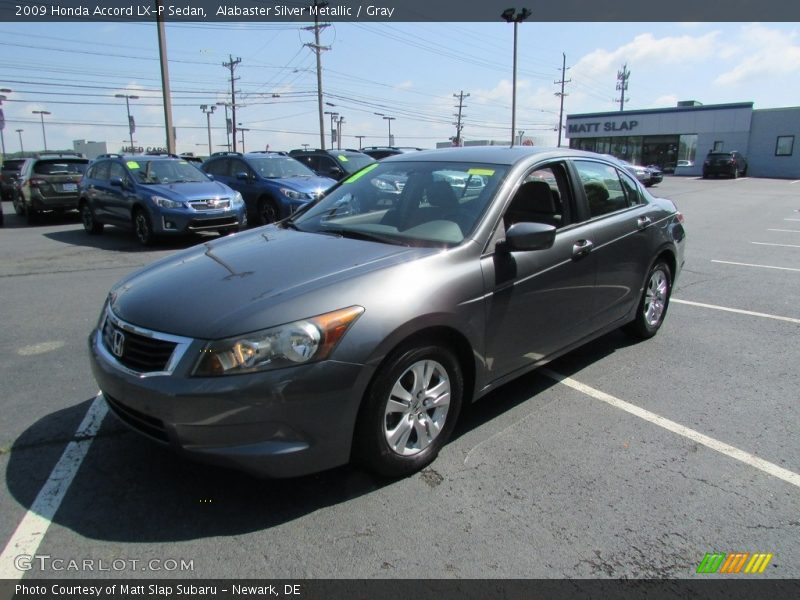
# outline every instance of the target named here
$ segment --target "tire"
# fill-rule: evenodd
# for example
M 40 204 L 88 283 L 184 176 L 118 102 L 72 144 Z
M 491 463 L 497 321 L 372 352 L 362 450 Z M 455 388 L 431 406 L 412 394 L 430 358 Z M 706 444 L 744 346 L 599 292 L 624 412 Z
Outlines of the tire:
M 142 246 L 151 246 L 154 242 L 155 237 L 153 231 L 150 219 L 147 212 L 139 208 L 134 211 L 133 218 L 134 232 L 137 239 Z
M 642 296 L 639 302 L 634 320 L 623 328 L 627 333 L 639 339 L 649 339 L 657 333 L 663 323 L 669 304 L 672 288 L 672 277 L 671 270 L 668 264 L 662 260 L 658 260 L 650 269 L 647 276 Z
M 731 176 L 731 178 L 736 179 L 738 179 L 739 175 L 739 173 L 738 166 L 734 166 Z
M 377 475 L 392 477 L 408 476 L 422 469 L 433 461 L 452 433 L 461 407 L 464 383 L 461 368 L 453 352 L 446 347 L 421 343 L 396 350 L 382 365 L 369 387 L 357 421 L 353 449 L 355 459 Z
M 279 211 L 274 201 L 268 198 L 262 198 L 258 200 L 256 220 L 258 225 L 266 225 L 279 220 Z
M 747 175 L 747 165 L 742 172 L 742 177 L 746 177 Z
M 223 228 L 217 231 L 220 236 L 226 236 L 235 233 L 239 231 L 238 227 L 233 227 L 229 228 Z
M 24 204 L 21 197 L 20 197 L 19 193 L 15 193 L 12 197 L 12 204 L 15 211 L 18 216 L 25 216 L 25 209 Z
M 104 225 L 96 220 L 93 209 L 89 205 L 88 203 L 82 203 L 80 206 L 80 212 L 82 223 L 87 234 L 96 235 L 103 233 Z

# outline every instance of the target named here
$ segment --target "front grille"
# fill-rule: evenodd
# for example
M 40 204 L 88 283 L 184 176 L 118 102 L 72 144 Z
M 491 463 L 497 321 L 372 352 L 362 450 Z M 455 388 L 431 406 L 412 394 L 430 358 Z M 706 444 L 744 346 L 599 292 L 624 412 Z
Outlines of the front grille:
M 117 400 L 109 396 L 104 394 L 105 400 L 116 417 L 133 429 L 163 443 L 169 443 L 169 439 L 163 421 L 135 410 L 121 403 Z
M 190 207 L 196 210 L 207 210 L 228 209 L 230 206 L 230 199 L 226 198 L 214 198 L 210 199 L 206 199 L 189 202 Z
M 237 217 L 234 215 L 229 216 L 212 218 L 197 218 L 190 221 L 187 228 L 191 231 L 195 231 L 203 229 L 211 229 L 221 227 L 232 226 L 238 224 Z
M 120 327 L 114 324 L 110 318 L 106 318 L 102 333 L 103 343 L 105 347 L 122 365 L 140 373 L 157 372 L 165 371 L 177 344 L 173 342 L 145 336 Z

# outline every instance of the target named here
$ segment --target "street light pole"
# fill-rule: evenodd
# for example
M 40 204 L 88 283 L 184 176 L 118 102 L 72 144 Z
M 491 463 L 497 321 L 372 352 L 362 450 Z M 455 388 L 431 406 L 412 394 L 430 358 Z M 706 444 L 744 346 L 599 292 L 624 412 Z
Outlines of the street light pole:
M 133 134 L 135 130 L 135 126 L 132 120 L 130 112 L 129 100 L 138 99 L 140 98 L 136 95 L 116 94 L 115 95 L 116 98 L 124 98 L 126 103 L 126 111 L 128 120 L 128 124 L 130 140 L 130 152 L 133 153 L 134 151 Z
M 238 125 L 237 130 L 241 132 L 242 136 L 242 154 L 246 153 L 245 148 L 245 132 L 250 131 L 250 129 L 248 128 L 242 128 L 241 123 L 239 124 Z
M 208 154 L 210 158 L 212 151 L 211 131 L 210 126 L 210 116 L 216 109 L 216 105 L 204 105 L 206 104 L 200 106 L 201 110 L 206 114 L 207 118 L 208 144 Z
M 388 133 L 389 137 L 388 146 L 393 146 L 393 141 L 391 131 L 391 121 L 397 119 L 394 117 L 388 116 L 381 113 L 374 113 L 375 115 L 380 116 L 385 120 L 387 120 L 388 124 Z
M 44 150 L 47 151 L 47 147 L 45 131 L 44 118 L 45 115 L 50 115 L 52 112 L 41 110 L 34 110 L 31 114 L 39 114 L 41 118 L 42 134 L 43 134 Z
M 334 123 L 339 114 L 338 112 L 330 111 L 324 111 L 324 114 L 330 115 L 331 129 L 331 151 L 334 147 L 335 140 L 334 133 Z
M 22 137 L 21 133 L 25 130 L 23 129 L 16 129 L 16 133 L 17 132 L 19 136 L 20 148 L 20 152 L 22 156 L 23 158 L 24 156 L 24 149 L 23 144 Z
M 508 8 L 500 15 L 505 21 L 514 25 L 513 44 L 513 71 L 512 94 L 512 109 L 511 138 L 511 146 L 514 146 L 516 131 L 516 107 L 517 53 L 517 30 L 518 24 L 528 18 L 533 13 L 526 7 L 515 13 L 515 8 Z
M 230 130 L 228 112 L 228 108 L 230 104 L 226 102 L 216 102 L 217 106 L 221 105 L 224 106 L 225 114 L 226 141 L 228 151 L 231 151 L 230 135 L 231 131 Z
M 342 146 L 342 127 L 344 120 L 344 116 L 339 116 L 337 123 L 337 149 L 341 150 Z

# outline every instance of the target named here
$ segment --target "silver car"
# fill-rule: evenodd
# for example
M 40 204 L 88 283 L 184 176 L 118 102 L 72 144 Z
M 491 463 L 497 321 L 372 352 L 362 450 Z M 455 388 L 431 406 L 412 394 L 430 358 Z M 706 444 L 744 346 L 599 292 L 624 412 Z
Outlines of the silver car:
M 133 429 L 198 460 L 239 468 L 261 476 L 295 476 L 334 467 L 355 459 L 380 475 L 405 476 L 430 464 L 451 435 L 462 405 L 586 342 L 621 326 L 639 339 L 655 335 L 665 319 L 671 291 L 684 261 L 684 219 L 671 201 L 653 197 L 615 160 L 569 149 L 470 147 L 417 152 L 388 158 L 347 177 L 320 199 L 281 222 L 187 249 L 128 276 L 113 287 L 89 341 L 93 373 L 112 412 Z M 401 193 L 383 191 L 380 181 L 403 181 Z

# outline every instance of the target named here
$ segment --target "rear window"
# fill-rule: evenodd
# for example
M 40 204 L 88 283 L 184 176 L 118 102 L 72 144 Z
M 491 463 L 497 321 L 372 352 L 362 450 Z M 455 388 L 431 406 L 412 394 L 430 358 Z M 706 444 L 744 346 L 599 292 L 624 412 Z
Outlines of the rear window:
M 88 161 L 84 160 L 66 160 L 61 159 L 57 160 L 40 160 L 34 166 L 33 172 L 40 175 L 84 174 L 86 170 Z
M 7 171 L 19 171 L 22 166 L 24 159 L 19 160 L 9 160 L 3 163 L 2 170 Z

